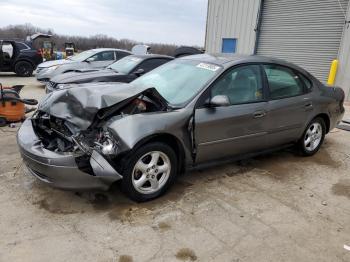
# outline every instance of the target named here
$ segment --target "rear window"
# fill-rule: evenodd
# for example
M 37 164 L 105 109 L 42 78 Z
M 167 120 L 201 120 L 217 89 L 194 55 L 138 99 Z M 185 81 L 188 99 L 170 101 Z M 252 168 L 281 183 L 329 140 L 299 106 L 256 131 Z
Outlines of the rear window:
M 16 45 L 19 50 L 29 49 L 30 48 L 26 45 L 25 44 L 16 42 Z

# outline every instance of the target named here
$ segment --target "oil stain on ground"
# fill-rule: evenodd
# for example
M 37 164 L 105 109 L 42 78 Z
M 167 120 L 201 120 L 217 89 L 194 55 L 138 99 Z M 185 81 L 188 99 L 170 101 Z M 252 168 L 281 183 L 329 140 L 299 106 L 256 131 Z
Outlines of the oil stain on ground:
M 162 231 L 166 231 L 170 229 L 171 229 L 171 227 L 168 223 L 164 222 L 160 222 L 159 224 L 158 222 L 158 228 Z
M 141 203 L 137 203 L 127 199 L 124 195 L 117 193 L 113 195 L 112 199 L 108 200 L 108 211 L 109 209 L 108 217 L 112 220 L 118 220 L 122 222 L 134 222 L 135 219 L 140 219 L 143 217 L 150 216 L 155 211 L 159 210 L 166 205 L 173 203 L 177 203 L 184 196 L 187 189 L 193 185 L 193 184 L 182 180 L 178 180 L 169 190 L 166 194 L 160 197 L 149 202 Z M 95 209 L 99 206 L 94 205 Z
M 338 196 L 342 196 L 346 197 L 350 199 L 350 179 L 345 179 L 341 180 L 336 184 L 333 185 L 332 190 L 333 194 L 337 195 Z
M 83 213 L 83 211 L 73 210 L 61 207 L 60 203 L 55 202 L 51 203 L 50 203 L 45 199 L 43 199 L 38 201 L 33 203 L 33 204 L 38 206 L 39 208 L 47 211 L 53 214 L 61 214 L 66 215 L 70 214 Z
M 133 258 L 131 256 L 127 255 L 122 255 L 120 256 L 118 261 L 121 262 L 133 262 Z
M 178 259 L 184 261 L 188 260 L 192 261 L 196 261 L 197 259 L 197 257 L 194 251 L 188 248 L 183 248 L 179 250 L 178 251 L 175 256 Z

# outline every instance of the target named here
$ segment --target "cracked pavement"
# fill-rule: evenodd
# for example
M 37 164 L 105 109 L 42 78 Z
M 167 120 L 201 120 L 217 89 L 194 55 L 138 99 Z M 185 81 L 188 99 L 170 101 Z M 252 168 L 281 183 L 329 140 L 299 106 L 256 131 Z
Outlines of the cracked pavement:
M 0 135 L 0 261 L 208 261 L 350 261 L 350 252 L 344 249 L 344 244 L 350 245 L 350 133 L 335 129 L 326 137 L 325 144 L 317 155 L 307 158 L 298 157 L 291 149 L 235 163 L 218 166 L 181 175 L 173 188 L 163 197 L 148 203 L 138 204 L 126 199 L 116 187 L 108 192 L 89 192 L 79 193 L 56 190 L 42 184 L 30 176 L 22 163 L 16 144 L 16 128 L 0 128 Z M 23 97 L 41 97 L 45 91 L 30 78 L 22 93 Z M 0 82 L 14 84 L 19 79 L 12 76 L 0 75 Z

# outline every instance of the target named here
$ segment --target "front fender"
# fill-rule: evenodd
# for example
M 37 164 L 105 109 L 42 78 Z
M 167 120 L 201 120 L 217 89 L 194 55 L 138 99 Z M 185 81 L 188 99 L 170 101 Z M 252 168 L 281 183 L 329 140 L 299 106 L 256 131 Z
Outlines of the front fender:
M 170 135 L 176 138 L 182 145 L 185 155 L 186 161 L 191 160 L 191 140 L 188 125 L 191 114 L 191 110 L 182 109 L 169 112 L 157 112 L 141 114 L 131 115 L 124 117 L 116 117 L 112 118 L 108 121 L 107 126 L 111 133 L 119 143 L 119 153 L 124 153 L 134 149 L 140 142 L 145 141 L 149 138 L 161 135 Z

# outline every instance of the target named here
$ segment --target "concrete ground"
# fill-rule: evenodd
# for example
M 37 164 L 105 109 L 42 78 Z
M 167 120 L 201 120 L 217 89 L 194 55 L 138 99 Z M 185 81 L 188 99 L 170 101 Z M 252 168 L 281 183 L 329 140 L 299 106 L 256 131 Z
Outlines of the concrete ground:
M 56 190 L 40 183 L 30 176 L 24 167 L 17 149 L 15 137 L 17 128 L 0 128 L 0 261 L 219 261 L 350 261 L 350 251 L 345 250 L 344 245 L 350 245 L 350 133 L 335 129 L 328 135 L 320 152 L 313 157 L 307 158 L 298 157 L 291 151 L 278 152 L 239 163 L 225 165 L 180 176 L 177 183 L 164 197 L 145 204 L 136 204 L 126 199 L 119 191 L 75 193 Z M 27 84 L 22 97 L 42 97 L 44 89 L 32 78 L 20 78 L 2 74 L 0 80 L 4 84 Z

